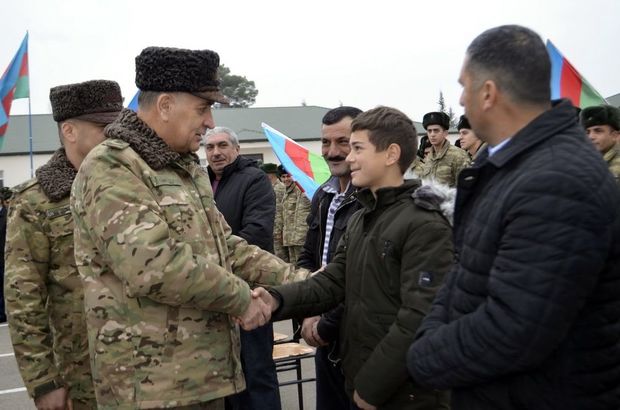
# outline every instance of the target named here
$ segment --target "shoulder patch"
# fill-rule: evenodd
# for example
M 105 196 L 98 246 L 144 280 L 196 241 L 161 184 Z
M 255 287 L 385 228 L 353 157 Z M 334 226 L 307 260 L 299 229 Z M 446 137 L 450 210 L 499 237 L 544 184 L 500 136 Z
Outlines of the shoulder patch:
M 129 147 L 129 143 L 119 139 L 107 139 L 101 144 L 115 149 L 121 150 L 126 148 Z
M 35 178 L 32 179 L 27 181 L 16 186 L 12 189 L 15 193 L 20 193 L 37 184 L 38 184 L 38 180 Z

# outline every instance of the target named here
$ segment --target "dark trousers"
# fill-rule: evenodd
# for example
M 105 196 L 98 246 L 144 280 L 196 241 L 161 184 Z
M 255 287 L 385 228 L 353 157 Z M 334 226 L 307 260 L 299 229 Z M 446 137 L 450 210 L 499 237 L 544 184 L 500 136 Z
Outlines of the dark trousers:
M 273 359 L 273 325 L 270 323 L 251 331 L 240 330 L 241 338 L 241 360 L 247 387 L 245 391 L 226 398 L 226 410 L 281 410 L 281 405 L 278 380 Z
M 333 363 L 329 358 L 330 352 L 333 346 L 330 345 L 317 348 L 315 356 L 316 382 L 316 410 L 339 410 L 352 408 L 353 409 L 358 407 L 352 407 L 352 402 L 348 397 L 344 385 L 345 385 L 344 378 L 340 364 L 342 362 Z M 332 356 L 336 355 L 333 352 Z

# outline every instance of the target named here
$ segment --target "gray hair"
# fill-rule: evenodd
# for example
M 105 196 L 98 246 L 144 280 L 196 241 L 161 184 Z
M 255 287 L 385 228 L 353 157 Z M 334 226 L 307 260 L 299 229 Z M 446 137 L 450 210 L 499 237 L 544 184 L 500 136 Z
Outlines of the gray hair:
M 239 140 L 237 135 L 231 128 L 220 126 L 208 130 L 203 137 L 203 141 L 206 146 L 207 140 L 209 136 L 223 133 L 228 135 L 231 143 L 235 146 L 239 146 Z

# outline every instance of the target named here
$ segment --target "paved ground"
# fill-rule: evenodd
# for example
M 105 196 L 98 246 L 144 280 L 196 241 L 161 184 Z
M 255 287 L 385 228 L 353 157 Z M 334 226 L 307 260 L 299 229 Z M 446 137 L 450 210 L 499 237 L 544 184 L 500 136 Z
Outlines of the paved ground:
M 22 380 L 18 372 L 6 324 L 0 324 L 0 410 L 31 410 L 36 409 L 25 391 Z M 294 410 L 299 408 L 297 392 L 297 387 L 293 385 L 280 388 L 283 410 Z M 303 384 L 304 400 L 304 410 L 315 410 L 315 386 L 314 382 Z M 314 364 L 313 359 L 302 360 L 303 378 L 314 377 Z M 275 323 L 274 328 L 277 333 L 292 334 L 292 328 L 290 320 Z M 279 373 L 280 382 L 294 379 L 296 375 L 294 371 Z

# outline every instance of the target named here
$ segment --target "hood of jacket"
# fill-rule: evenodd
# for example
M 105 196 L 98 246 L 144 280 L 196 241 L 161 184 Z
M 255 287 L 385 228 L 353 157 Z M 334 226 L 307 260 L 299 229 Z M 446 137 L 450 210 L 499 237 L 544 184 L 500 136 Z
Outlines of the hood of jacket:
M 422 208 L 432 211 L 440 212 L 452 225 L 456 193 L 456 189 L 431 180 L 424 180 L 414 179 L 406 181 L 400 186 L 377 189 L 376 198 L 369 189 L 365 188 L 357 192 L 356 196 L 362 205 L 368 209 L 378 209 L 387 206 L 396 201 L 404 197 L 411 196 L 416 204 Z

